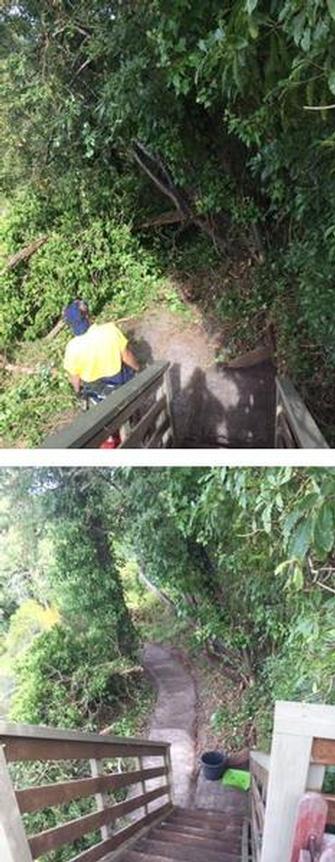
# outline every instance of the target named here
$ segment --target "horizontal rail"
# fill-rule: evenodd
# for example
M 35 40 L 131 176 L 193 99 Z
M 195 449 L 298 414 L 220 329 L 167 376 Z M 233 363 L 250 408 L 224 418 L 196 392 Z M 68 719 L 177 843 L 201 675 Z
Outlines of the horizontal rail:
M 277 400 L 276 417 L 276 448 L 281 448 L 280 439 L 280 424 L 283 419 L 287 421 L 291 434 L 291 438 L 287 444 L 287 448 L 329 448 L 314 419 L 290 380 L 284 377 L 276 377 Z
M 108 774 L 93 778 L 76 779 L 55 784 L 43 785 L 36 787 L 31 787 L 16 791 L 16 798 L 21 813 L 34 812 L 55 805 L 62 805 L 77 799 L 108 791 L 117 790 L 121 788 L 128 787 L 139 782 L 167 775 L 168 771 L 166 767 L 158 767 L 129 772 Z
M 41 448 L 53 449 L 64 448 L 82 448 L 96 446 L 106 437 L 106 431 L 110 434 L 119 429 L 122 424 L 132 415 L 138 402 L 144 399 L 157 390 L 169 368 L 169 363 L 160 361 L 152 364 L 137 374 L 134 378 L 111 393 L 104 401 L 82 414 L 69 425 L 46 439 Z
M 143 832 L 145 828 L 157 821 L 161 821 L 165 817 L 172 812 L 173 808 L 172 804 L 167 803 L 129 826 L 121 830 L 109 838 L 74 857 L 70 862 L 98 862 L 98 860 L 105 859 L 106 854 L 111 853 L 119 847 L 126 844 L 132 837 L 138 837 L 138 833 Z
M 86 834 L 94 831 L 104 825 L 112 823 L 121 817 L 146 805 L 164 795 L 168 794 L 170 788 L 168 784 L 154 790 L 112 806 L 106 807 L 100 811 L 68 822 L 62 825 L 44 831 L 29 838 L 28 842 L 34 860 L 44 853 L 48 853 L 52 850 L 65 844 L 70 844 L 79 838 Z
M 51 760 L 104 759 L 122 756 L 127 757 L 133 757 L 139 754 L 153 756 L 164 756 L 170 743 L 149 741 L 136 738 L 126 738 L 109 735 L 102 735 L 95 733 L 82 733 L 74 731 L 63 731 L 56 728 L 42 728 L 31 725 L 16 725 L 0 722 L 0 744 L 5 745 L 5 753 L 7 762 L 40 760 L 45 761 Z
M 5 736 L 0 738 L 0 744 L 5 744 L 5 753 L 7 762 L 28 761 L 45 761 L 103 759 L 111 759 L 115 757 L 135 757 L 139 754 L 149 756 L 164 756 L 166 748 L 162 745 L 153 748 L 150 742 L 142 744 L 140 750 L 137 744 L 117 743 L 102 743 L 102 744 L 86 742 L 65 742 L 54 740 L 45 741 L 36 739 L 13 739 Z

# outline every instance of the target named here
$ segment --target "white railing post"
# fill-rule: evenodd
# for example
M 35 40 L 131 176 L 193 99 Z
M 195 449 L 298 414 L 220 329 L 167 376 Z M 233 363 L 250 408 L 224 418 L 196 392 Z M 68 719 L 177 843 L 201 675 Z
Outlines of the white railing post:
M 261 862 L 290 862 L 290 857 L 297 806 L 300 798 L 312 783 L 315 790 L 321 789 L 324 770 L 310 764 L 313 739 L 318 736 L 327 739 L 335 739 L 335 706 L 278 701 L 275 706 L 275 712 L 265 818 L 261 857 Z
M 24 828 L 14 789 L 9 775 L 4 751 L 2 746 L 0 746 L 0 856 L 1 862 L 32 862 L 32 856 Z

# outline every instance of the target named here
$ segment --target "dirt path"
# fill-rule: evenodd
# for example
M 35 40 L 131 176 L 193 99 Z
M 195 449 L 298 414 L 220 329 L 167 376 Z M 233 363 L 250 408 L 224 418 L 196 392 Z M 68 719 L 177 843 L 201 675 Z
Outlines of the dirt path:
M 175 804 L 186 807 L 190 804 L 192 792 L 192 780 L 195 770 L 196 706 L 196 692 L 194 682 L 190 674 L 178 657 L 174 649 L 156 644 L 147 644 L 144 649 L 143 658 L 143 665 L 155 684 L 158 694 L 156 705 L 151 719 L 150 726 L 149 738 L 155 740 L 163 740 L 171 743 L 171 754 L 174 796 Z
M 146 365 L 155 360 L 166 360 L 170 362 L 174 419 L 179 444 L 187 447 L 197 445 L 232 445 L 244 447 L 271 447 L 273 443 L 274 409 L 274 368 L 268 360 L 245 368 L 227 368 L 216 361 L 222 339 L 222 332 L 208 332 L 199 314 L 191 320 L 164 309 L 145 312 L 141 318 L 129 322 L 125 328 L 134 345 L 138 356 Z

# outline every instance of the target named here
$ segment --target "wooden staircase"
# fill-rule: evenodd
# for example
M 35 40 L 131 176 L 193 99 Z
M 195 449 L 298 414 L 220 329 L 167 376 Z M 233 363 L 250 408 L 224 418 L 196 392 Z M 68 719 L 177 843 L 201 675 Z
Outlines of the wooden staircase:
M 204 809 L 190 809 L 174 808 L 172 812 L 159 824 L 155 826 L 148 833 L 129 848 L 120 858 L 123 862 L 168 862 L 168 860 L 179 860 L 179 862 L 236 862 L 240 862 L 242 854 L 243 817 L 226 815 L 221 812 Z

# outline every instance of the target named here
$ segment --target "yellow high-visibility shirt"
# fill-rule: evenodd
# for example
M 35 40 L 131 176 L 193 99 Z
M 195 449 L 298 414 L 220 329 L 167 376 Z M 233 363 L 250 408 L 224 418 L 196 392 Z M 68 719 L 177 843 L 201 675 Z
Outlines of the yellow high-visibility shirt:
M 85 334 L 73 337 L 66 347 L 64 362 L 64 368 L 71 375 L 78 375 L 82 381 L 88 383 L 104 377 L 110 377 L 119 373 L 122 365 L 122 359 L 121 354 L 126 347 L 128 342 L 122 333 L 112 322 L 103 324 L 92 324 Z

